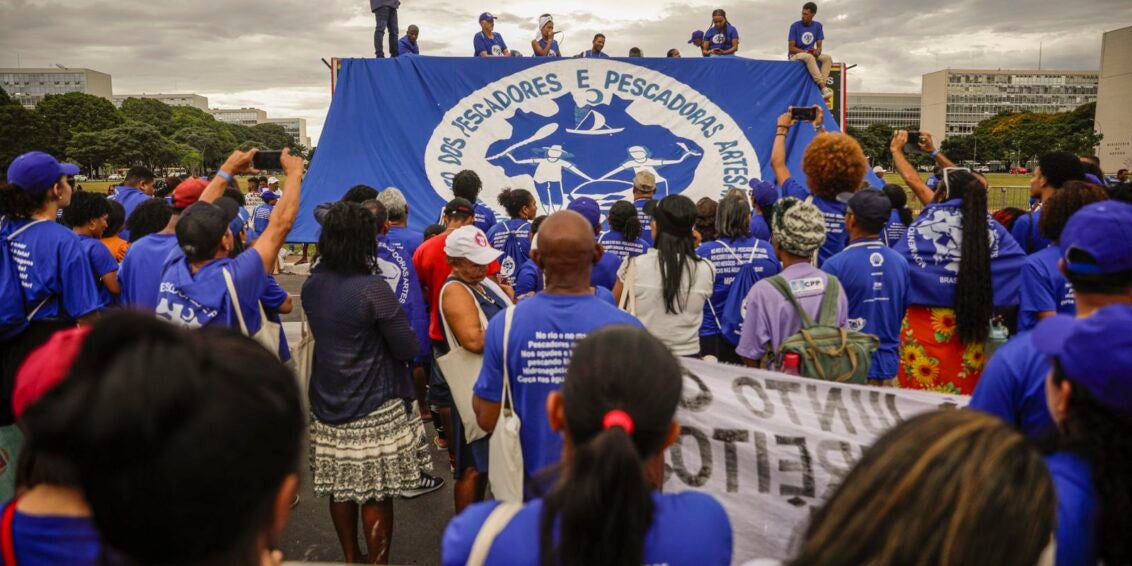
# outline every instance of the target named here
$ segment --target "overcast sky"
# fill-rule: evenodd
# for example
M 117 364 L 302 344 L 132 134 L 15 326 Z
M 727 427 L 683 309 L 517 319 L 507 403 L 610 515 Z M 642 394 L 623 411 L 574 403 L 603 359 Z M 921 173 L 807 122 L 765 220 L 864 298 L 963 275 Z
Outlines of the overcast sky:
M 372 56 L 373 17 L 366 0 L 0 0 L 0 67 L 60 65 L 89 68 L 112 74 L 115 93 L 193 92 L 208 96 L 212 107 L 257 106 L 273 117 L 305 117 L 311 137 L 317 142 L 330 100 L 328 71 L 319 58 Z M 921 74 L 942 68 L 1037 68 L 1040 42 L 1044 45 L 1042 68 L 1098 69 L 1102 32 L 1132 24 L 1132 0 L 949 0 L 828 0 L 820 2 L 817 19 L 825 24 L 825 48 L 836 60 L 859 65 L 849 73 L 849 91 L 919 92 Z M 625 56 L 631 46 L 641 46 L 646 56 L 661 56 L 674 46 L 691 56 L 690 31 L 707 27 L 712 9 L 723 6 L 742 37 L 740 55 L 753 58 L 782 59 L 789 25 L 799 17 L 802 0 L 742 0 L 723 5 L 692 0 L 571 0 L 557 3 L 526 0 L 403 0 L 399 15 L 402 32 L 410 23 L 421 27 L 421 54 L 469 56 L 479 13 L 490 10 L 498 17 L 497 28 L 513 47 L 529 55 L 539 13 L 554 13 L 563 53 L 574 54 L 586 49 L 594 32 L 606 33 L 608 54 Z

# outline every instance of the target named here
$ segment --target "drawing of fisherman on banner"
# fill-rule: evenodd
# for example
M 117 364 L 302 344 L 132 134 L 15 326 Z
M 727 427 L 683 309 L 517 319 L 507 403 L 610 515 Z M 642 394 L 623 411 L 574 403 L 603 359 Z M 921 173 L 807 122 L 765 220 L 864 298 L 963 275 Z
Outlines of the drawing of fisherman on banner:
M 684 152 L 679 158 L 673 159 L 655 158 L 648 146 L 636 145 L 627 148 L 629 159 L 624 162 L 617 168 L 597 179 L 592 182 L 608 180 L 625 171 L 631 171 L 633 175 L 643 172 L 649 172 L 655 177 L 657 185 L 657 198 L 662 198 L 669 195 L 668 180 L 656 170 L 661 167 L 679 164 L 692 157 L 702 156 L 702 152 L 693 150 L 681 141 L 675 144 Z M 578 187 L 580 190 L 585 184 Z
M 512 152 L 505 153 L 507 157 L 517 165 L 536 165 L 533 179 L 541 207 L 544 213 L 549 214 L 565 208 L 565 197 L 570 193 L 563 187 L 563 170 L 569 171 L 587 180 L 593 180 L 567 159 L 575 157 L 560 145 L 556 144 L 535 150 L 536 157 L 529 159 L 519 160 L 515 158 Z

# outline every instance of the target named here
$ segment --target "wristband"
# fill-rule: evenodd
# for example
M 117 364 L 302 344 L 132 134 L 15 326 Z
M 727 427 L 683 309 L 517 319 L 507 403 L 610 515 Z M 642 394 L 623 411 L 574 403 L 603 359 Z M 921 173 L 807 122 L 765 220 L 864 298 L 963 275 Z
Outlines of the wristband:
M 940 154 L 941 151 L 938 147 L 936 150 L 931 153 L 931 158 L 934 159 Z
M 233 182 L 233 176 L 228 173 L 222 170 L 218 169 L 215 175 L 224 179 L 229 182 Z

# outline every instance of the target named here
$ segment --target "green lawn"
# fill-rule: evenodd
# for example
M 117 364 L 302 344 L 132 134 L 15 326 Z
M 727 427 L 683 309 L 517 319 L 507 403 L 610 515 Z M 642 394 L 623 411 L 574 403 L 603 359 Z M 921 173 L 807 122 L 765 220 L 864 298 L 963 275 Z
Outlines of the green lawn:
M 997 210 L 1002 208 L 1013 207 L 1025 209 L 1029 209 L 1029 189 L 1030 175 L 1014 175 L 999 173 L 986 174 L 990 187 L 988 197 L 988 209 Z M 917 200 L 900 177 L 892 171 L 885 175 L 885 182 L 904 186 L 909 198 L 909 207 L 916 211 L 922 208 Z M 927 173 L 921 173 L 921 177 L 925 179 L 930 175 Z

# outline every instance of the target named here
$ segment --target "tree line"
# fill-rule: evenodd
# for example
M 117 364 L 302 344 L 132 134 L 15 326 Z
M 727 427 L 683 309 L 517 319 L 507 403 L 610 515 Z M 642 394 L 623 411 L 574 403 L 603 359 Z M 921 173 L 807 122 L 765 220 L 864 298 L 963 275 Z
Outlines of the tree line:
M 142 165 L 152 169 L 178 167 L 197 173 L 216 167 L 233 149 L 282 149 L 289 146 L 295 152 L 306 155 L 310 150 L 300 144 L 278 124 L 258 124 L 250 127 L 218 121 L 209 113 L 194 107 L 171 106 L 159 100 L 128 97 L 119 109 L 106 99 L 81 93 L 46 96 L 33 111 L 26 109 L 0 88 L 0 166 L 6 167 L 17 156 L 28 151 L 44 151 L 76 163 L 92 176 L 99 176 L 115 168 Z

